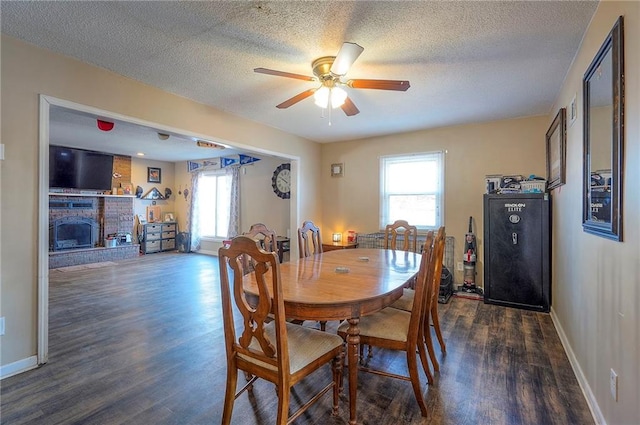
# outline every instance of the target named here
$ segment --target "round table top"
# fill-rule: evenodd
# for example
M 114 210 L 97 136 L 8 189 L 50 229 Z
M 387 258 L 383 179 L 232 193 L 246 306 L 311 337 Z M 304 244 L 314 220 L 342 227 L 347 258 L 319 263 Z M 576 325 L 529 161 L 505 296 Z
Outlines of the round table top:
M 307 320 L 325 320 L 346 319 L 372 313 L 389 305 L 402 295 L 402 290 L 405 285 L 419 270 L 421 256 L 417 253 L 393 250 L 377 249 L 351 249 L 331 251 L 279 265 L 286 314 L 288 318 Z M 244 283 L 245 291 L 251 294 L 257 294 L 257 289 L 249 274 Z

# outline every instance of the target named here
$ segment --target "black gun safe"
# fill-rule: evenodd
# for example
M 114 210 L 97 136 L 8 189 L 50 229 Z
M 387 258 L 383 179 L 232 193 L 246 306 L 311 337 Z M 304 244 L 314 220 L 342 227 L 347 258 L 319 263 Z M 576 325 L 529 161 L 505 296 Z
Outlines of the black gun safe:
M 484 303 L 495 304 L 544 312 L 548 312 L 551 304 L 550 282 L 551 278 L 550 267 L 550 203 L 548 193 L 527 193 L 503 195 L 484 194 Z

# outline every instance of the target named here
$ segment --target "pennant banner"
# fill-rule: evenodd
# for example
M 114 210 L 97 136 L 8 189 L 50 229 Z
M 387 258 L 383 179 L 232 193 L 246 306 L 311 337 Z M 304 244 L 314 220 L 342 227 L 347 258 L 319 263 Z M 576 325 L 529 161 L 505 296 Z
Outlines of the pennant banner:
M 214 169 L 223 168 L 234 165 L 244 165 L 253 163 L 261 160 L 262 159 L 242 154 L 236 155 L 226 157 L 222 157 L 209 160 L 199 161 L 187 161 L 188 172 L 193 172 L 203 168 Z
M 187 161 L 188 172 L 193 172 L 203 168 L 212 169 L 217 169 L 221 168 L 220 160 L 216 159 L 211 160 L 197 161 Z
M 246 155 L 240 154 L 239 157 L 239 161 L 241 165 L 253 163 L 258 161 L 262 159 Z

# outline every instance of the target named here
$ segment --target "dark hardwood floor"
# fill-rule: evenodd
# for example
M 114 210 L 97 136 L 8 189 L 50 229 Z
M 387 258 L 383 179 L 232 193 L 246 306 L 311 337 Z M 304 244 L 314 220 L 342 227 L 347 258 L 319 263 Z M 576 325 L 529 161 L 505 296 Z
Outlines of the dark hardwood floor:
M 0 381 L 1 424 L 220 424 L 226 376 L 226 367 L 220 306 L 217 258 L 194 254 L 163 253 L 149 255 L 98 268 L 70 271 L 53 270 L 50 274 L 50 360 L 44 367 Z M 453 298 L 448 304 L 439 306 L 441 322 L 448 349 L 444 357 L 435 344 L 442 368 L 431 387 L 422 375 L 429 416 L 422 418 L 409 383 L 365 373 L 359 375 L 359 423 L 380 425 L 419 424 L 589 424 L 594 422 L 551 321 L 549 315 L 483 304 L 478 301 Z M 233 424 L 271 424 L 275 422 L 276 395 L 272 384 L 258 381 L 252 394 L 244 394 L 235 402 Z M 339 417 L 331 417 L 331 396 L 326 396 L 298 420 L 297 424 L 348 424 L 348 400 L 343 397 Z M 331 378 L 328 369 L 300 383 L 294 390 L 292 403 L 303 403 L 311 389 L 318 388 Z M 406 360 L 402 353 L 375 351 L 371 366 L 381 365 L 401 373 L 406 371 Z M 335 324 L 328 323 L 329 331 L 335 331 Z

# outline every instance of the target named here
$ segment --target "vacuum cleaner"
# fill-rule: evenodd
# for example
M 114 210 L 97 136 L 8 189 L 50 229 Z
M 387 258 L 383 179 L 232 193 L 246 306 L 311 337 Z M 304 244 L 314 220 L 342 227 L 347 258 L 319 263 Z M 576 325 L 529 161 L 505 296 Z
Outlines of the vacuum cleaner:
M 476 263 L 477 259 L 476 254 L 477 247 L 475 234 L 473 233 L 472 222 L 472 217 L 469 217 L 469 223 L 468 232 L 465 236 L 465 245 L 463 259 L 463 268 L 464 272 L 463 277 L 463 284 L 458 287 L 458 290 L 469 293 L 473 293 L 483 295 L 482 289 L 477 287 L 475 283 L 476 269 Z

